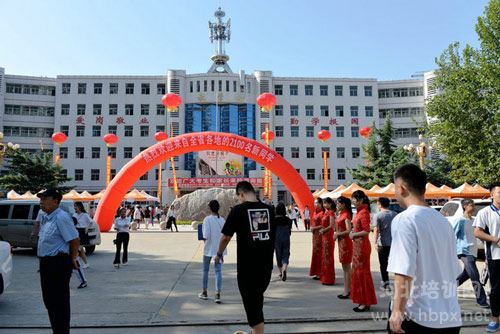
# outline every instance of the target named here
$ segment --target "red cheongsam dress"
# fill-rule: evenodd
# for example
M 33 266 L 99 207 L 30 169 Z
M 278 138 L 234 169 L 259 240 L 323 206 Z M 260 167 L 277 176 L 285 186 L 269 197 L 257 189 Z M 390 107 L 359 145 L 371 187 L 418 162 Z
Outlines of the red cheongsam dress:
M 353 250 L 353 246 L 352 239 L 350 239 L 349 235 L 345 235 L 337 240 L 339 255 L 339 260 L 341 264 L 350 264 L 352 261 Z M 352 221 L 352 217 L 347 210 L 341 211 L 339 216 L 336 220 L 337 233 L 346 231 L 346 221 L 347 219 Z
M 321 283 L 327 285 L 331 285 L 335 284 L 334 254 L 334 245 L 335 247 L 333 236 L 334 232 L 333 228 L 327 232 L 322 235 L 322 241 L 323 245 L 322 250 L 322 262 L 320 279 Z M 330 218 L 331 216 L 335 217 L 335 214 L 333 210 L 327 210 L 323 216 L 322 220 L 322 224 L 323 228 L 327 228 L 330 224 Z
M 310 270 L 309 275 L 312 276 L 320 276 L 321 272 L 322 252 L 322 237 L 320 233 L 319 235 L 319 230 L 316 230 L 312 236 L 312 254 Z M 317 210 L 312 221 L 312 227 L 321 226 L 321 222 L 323 217 L 324 211 L 322 210 Z

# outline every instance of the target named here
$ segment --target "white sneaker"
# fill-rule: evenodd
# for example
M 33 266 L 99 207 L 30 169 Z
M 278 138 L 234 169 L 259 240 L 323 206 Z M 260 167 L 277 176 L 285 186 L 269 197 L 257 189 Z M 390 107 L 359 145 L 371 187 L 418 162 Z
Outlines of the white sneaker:
M 119 268 L 120 266 L 120 264 L 114 264 L 115 269 L 116 268 Z

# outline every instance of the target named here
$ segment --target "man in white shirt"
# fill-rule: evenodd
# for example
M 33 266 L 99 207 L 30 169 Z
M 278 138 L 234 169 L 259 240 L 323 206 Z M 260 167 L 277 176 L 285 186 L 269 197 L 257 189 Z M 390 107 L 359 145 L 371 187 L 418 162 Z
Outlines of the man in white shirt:
M 114 228 L 117 232 L 116 238 L 114 241 L 116 248 L 115 258 L 113 264 L 115 268 L 120 268 L 120 258 L 121 248 L 123 244 L 123 254 L 121 264 L 123 265 L 127 265 L 128 259 L 128 245 L 130 237 L 129 234 L 130 221 L 130 217 L 126 217 L 126 208 L 122 208 L 120 211 L 120 216 L 115 219 L 114 224 Z
M 391 227 L 392 240 L 388 271 L 395 274 L 394 293 L 388 327 L 391 333 L 459 333 L 462 324 L 460 307 L 458 303 L 456 279 L 461 270 L 456 257 L 455 237 L 451 226 L 445 218 L 438 212 L 426 205 L 424 197 L 427 180 L 425 173 L 415 165 L 407 164 L 397 169 L 394 174 L 396 198 L 401 206 L 407 209 L 394 218 Z
M 485 330 L 488 332 L 495 332 L 500 330 L 500 268 L 500 182 L 490 185 L 490 191 L 492 199 L 492 204 L 480 210 L 477 214 L 474 224 L 475 228 L 474 235 L 478 238 L 486 242 L 485 251 L 488 264 L 488 270 L 490 278 L 491 291 L 490 295 L 491 321 Z

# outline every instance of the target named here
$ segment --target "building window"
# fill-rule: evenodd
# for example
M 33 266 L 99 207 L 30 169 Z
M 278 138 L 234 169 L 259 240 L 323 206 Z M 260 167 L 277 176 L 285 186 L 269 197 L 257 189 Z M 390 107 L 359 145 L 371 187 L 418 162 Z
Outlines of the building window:
M 108 147 L 108 156 L 111 156 L 111 158 L 116 158 L 116 151 L 117 151 L 116 147 Z
M 100 157 L 100 147 L 92 147 L 91 153 L 92 157 L 92 159 L 99 159 Z
M 92 136 L 95 137 L 100 137 L 101 135 L 101 126 L 99 125 L 94 125 L 92 128 Z
M 71 90 L 71 83 L 62 83 L 62 94 L 70 94 Z
M 69 126 L 65 125 L 61 125 L 60 128 L 60 132 L 64 133 L 67 137 L 69 134 Z
M 330 131 L 329 126 L 322 126 L 321 125 L 320 130 L 324 130 L 329 131 L 329 129 Z
M 144 180 L 142 181 L 147 180 L 148 180 L 148 172 L 147 172 L 141 176 L 139 180 Z
M 298 94 L 298 85 L 290 85 L 289 87 L 291 97 L 292 96 L 297 96 Z
M 91 169 L 91 181 L 99 181 L 100 175 L 100 170 L 98 169 Z
M 312 96 L 313 94 L 313 85 L 305 85 L 305 95 L 308 96 Z
M 298 116 L 298 108 L 299 110 L 298 105 L 291 105 L 290 108 L 290 116 Z
M 226 92 L 229 92 L 230 90 L 230 81 L 228 80 L 226 80 Z
M 85 126 L 81 126 L 80 124 L 80 126 L 76 126 L 76 137 L 84 137 L 85 133 Z
M 359 115 L 359 111 L 358 113 L 359 109 L 358 106 L 352 106 L 351 105 L 350 110 L 351 117 L 358 117 Z
M 320 96 L 328 96 L 328 86 L 326 85 L 320 85 Z
M 329 107 L 327 106 L 320 106 L 320 115 L 323 116 L 329 116 Z
M 355 126 L 357 127 L 351 127 L 351 137 L 356 138 L 354 137 L 359 137 L 359 127 Z
M 336 129 L 336 137 L 340 138 L 344 137 L 344 127 L 342 126 L 337 126 Z
M 208 91 L 208 81 L 206 80 L 204 80 L 204 86 L 203 91 L 206 92 Z M 236 81 L 234 81 L 234 84 L 236 84 Z
M 111 134 L 115 134 L 116 136 L 117 132 L 117 126 L 115 125 L 109 125 L 108 128 L 108 133 Z
M 330 147 L 322 147 L 321 150 L 322 154 L 321 152 L 322 156 L 321 154 L 322 159 L 325 152 L 326 154 L 326 158 L 329 159 L 330 157 Z
M 166 90 L 166 85 L 161 83 L 160 83 L 158 84 L 157 85 L 157 93 L 158 95 L 162 95 L 165 94 Z
M 194 85 L 193 81 L 190 81 L 189 84 L 190 89 L 189 87 L 190 94 L 191 93 L 195 92 L 194 91 Z
M 77 104 L 77 115 L 85 115 L 86 105 L 84 104 Z
M 284 129 L 283 126 L 275 126 L 275 131 L 276 137 L 283 137 L 284 133 Z
M 156 109 L 157 115 L 165 115 L 165 107 L 161 104 L 157 104 Z
M 365 106 L 365 116 L 368 117 L 373 117 L 373 106 Z
M 366 97 L 370 96 L 371 98 L 372 94 L 372 86 L 364 86 L 364 90 L 365 96 L 368 96 Z
M 307 116 L 314 116 L 314 106 L 310 105 L 306 105 L 305 108 L 306 117 Z
M 306 137 L 314 137 L 314 126 L 306 126 Z
M 151 105 L 147 104 L 141 104 L 141 115 L 149 115 L 149 106 Z
M 141 126 L 140 129 L 140 136 L 143 137 L 148 137 L 149 135 L 149 126 Z
M 111 95 L 118 94 L 118 83 L 110 83 L 109 86 L 109 94 Z
M 132 104 L 126 104 L 125 107 L 125 115 L 133 115 L 134 113 L 134 105 Z
M 61 159 L 67 159 L 68 157 L 68 148 L 66 147 L 61 147 L 59 150 L 59 154 Z
M 150 93 L 150 84 L 148 83 L 142 83 L 141 86 L 141 94 L 144 95 L 149 95 Z
M 274 87 L 274 91 L 275 95 L 283 95 L 283 85 L 275 85 Z
M 127 137 L 132 137 L 133 135 L 133 126 L 128 126 L 128 125 L 124 127 L 124 136 Z
M 74 172 L 74 177 L 75 181 L 83 181 L 84 174 L 84 170 L 82 169 L 75 169 Z
M 346 178 L 346 174 L 345 169 L 337 169 L 337 176 L 338 180 L 345 180 Z
M 328 167 L 327 171 L 327 175 L 328 179 L 331 179 L 330 167 L 329 169 Z M 322 169 L 321 172 L 321 178 L 324 179 L 325 179 L 324 169 Z
M 337 154 L 337 158 L 342 159 L 346 158 L 345 157 L 345 148 L 343 147 L 337 147 L 336 150 Z
M 343 106 L 336 106 L 335 109 L 336 113 L 336 117 L 343 117 L 344 115 L 344 110 Z
M 299 151 L 300 153 L 299 147 L 292 147 L 291 150 L 291 158 L 300 158 L 300 154 Z
M 283 105 L 275 105 L 275 116 L 283 116 Z
M 350 86 L 350 96 L 357 96 L 357 88 L 359 87 L 355 86 Z
M 156 132 L 164 132 L 165 130 L 165 126 L 163 125 L 157 125 L 156 128 Z
M 299 127 L 297 126 L 292 126 L 290 127 L 291 133 L 291 137 L 299 137 Z
M 132 157 L 133 152 L 133 148 L 131 147 L 124 147 L 124 159 L 131 159 Z
M 211 90 L 212 92 L 215 91 L 215 80 L 211 80 Z
M 307 180 L 315 180 L 315 169 L 306 169 L 306 176 Z
M 117 104 L 110 104 L 109 107 L 109 115 L 117 115 L 118 111 L 118 107 Z
M 62 104 L 61 107 L 61 115 L 69 115 L 70 111 L 70 105 L 68 104 Z
M 276 147 L 275 150 L 277 153 L 283 157 L 284 157 L 284 147 Z
M 86 83 L 78 83 L 78 94 L 86 94 Z
M 84 159 L 84 147 L 76 147 L 75 150 L 75 155 L 76 159 Z
M 196 80 L 196 91 L 199 92 L 201 91 L 201 87 L 199 79 L 197 82 Z
M 134 94 L 134 83 L 126 83 L 126 89 L 125 93 L 129 95 L 132 94 Z
M 309 158 L 315 158 L 315 148 L 313 147 L 307 147 L 306 150 L 306 157 Z
M 336 85 L 335 88 L 335 96 L 343 96 L 343 86 L 339 85 Z
M 421 87 L 412 87 L 414 88 L 409 88 L 409 95 L 412 96 L 422 96 L 423 94 L 423 88 Z
M 352 158 L 359 158 L 360 156 L 360 148 L 358 147 L 352 147 Z
M 101 115 L 102 111 L 102 105 L 100 104 L 94 104 L 93 107 L 93 115 Z
M 103 87 L 102 83 L 94 83 L 94 94 L 102 94 L 102 87 Z

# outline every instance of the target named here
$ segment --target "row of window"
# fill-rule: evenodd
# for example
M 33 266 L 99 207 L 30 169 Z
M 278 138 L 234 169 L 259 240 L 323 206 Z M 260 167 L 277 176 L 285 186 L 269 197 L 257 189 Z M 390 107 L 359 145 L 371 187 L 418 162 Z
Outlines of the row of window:
M 204 80 L 202 81 L 199 80 L 195 81 L 189 81 L 189 89 L 190 93 L 198 92 L 208 92 L 210 87 L 210 92 L 221 92 L 225 90 L 226 92 L 230 92 L 232 87 L 232 91 L 236 93 L 238 90 L 238 82 L 235 80 L 232 81 L 228 80 L 222 81 L 224 80 L 217 80 L 217 86 L 216 84 L 216 80 Z M 251 88 L 250 82 L 247 82 L 247 93 L 251 93 Z M 244 86 L 240 84 L 240 92 L 244 94 Z
M 419 129 L 417 128 L 398 128 L 393 131 L 393 137 L 397 139 L 402 138 L 414 138 L 419 136 Z
M 134 137 L 134 126 L 130 125 L 124 125 L 123 137 Z M 102 125 L 92 125 L 92 137 L 100 137 L 102 134 Z M 150 134 L 150 127 L 147 125 L 142 125 L 139 127 L 140 133 L 140 137 L 148 137 Z M 76 130 L 75 137 L 84 137 L 86 130 L 86 125 L 77 125 Z M 118 132 L 118 125 L 109 125 L 107 133 L 116 135 L 121 136 Z M 172 134 L 175 136 L 179 135 L 179 122 L 172 122 Z M 60 125 L 60 132 L 64 133 L 67 136 L 69 136 L 69 125 Z M 156 125 L 156 132 L 165 131 L 165 125 Z
M 402 118 L 419 117 L 423 115 L 423 108 L 421 107 L 413 107 L 411 108 L 400 108 L 380 109 L 379 112 L 379 118 L 385 118 L 389 117 L 394 118 Z
M 330 106 L 326 105 L 322 105 L 320 108 L 320 116 L 330 116 Z M 289 105 L 290 116 L 299 116 L 299 105 Z M 335 117 L 344 117 L 344 106 L 339 105 L 335 107 Z M 305 111 L 305 116 L 314 116 L 314 105 L 306 105 L 304 109 Z M 350 106 L 349 108 L 351 117 L 359 117 L 359 106 Z M 275 116 L 284 116 L 284 110 L 283 105 L 275 105 Z M 365 106 L 364 109 L 366 117 L 373 117 L 374 111 L 373 106 Z
M 128 116 L 133 116 L 136 111 L 136 108 L 134 104 L 124 104 L 122 113 L 120 109 L 120 113 Z M 92 104 L 92 115 L 103 115 L 103 104 Z M 76 115 L 85 115 L 87 111 L 87 104 L 76 104 Z M 108 115 L 118 115 L 119 111 L 118 104 L 108 104 Z M 140 115 L 150 115 L 150 104 L 140 104 Z M 61 104 L 61 115 L 70 115 L 71 111 L 71 104 Z M 166 115 L 166 108 L 161 104 L 156 104 L 156 115 Z M 169 116 L 175 117 L 179 117 L 179 111 L 169 113 Z
M 53 133 L 53 129 L 51 128 L 28 127 L 9 126 L 4 126 L 3 134 L 6 136 L 17 137 L 37 137 L 50 138 Z
M 90 181 L 101 181 L 101 174 L 100 169 L 91 169 L 90 172 Z M 82 169 L 75 169 L 74 172 L 74 180 L 77 181 L 84 181 L 84 170 Z M 149 178 L 149 172 L 147 172 L 141 176 L 139 180 L 148 180 Z M 116 175 L 116 169 L 111 169 L 110 172 L 111 179 L 113 179 Z M 158 169 L 156 169 L 155 172 L 155 179 L 158 180 Z M 62 170 L 61 173 L 65 176 L 67 176 L 67 170 Z M 103 172 L 103 180 L 105 176 Z
M 5 115 L 14 115 L 31 116 L 35 116 L 54 117 L 54 107 L 37 106 L 15 105 L 10 105 L 6 104 L 5 107 Z
M 85 147 L 75 147 L 75 154 L 74 159 L 85 159 L 86 156 L 85 151 Z M 91 147 L 91 151 L 90 156 L 93 159 L 101 159 L 101 147 Z M 133 147 L 123 147 L 123 159 L 131 159 L 133 156 Z M 68 147 L 59 147 L 59 154 L 61 159 L 68 159 L 69 151 Z M 117 147 L 107 147 L 107 155 L 111 156 L 112 158 L 116 158 L 117 154 Z M 140 147 L 138 153 L 143 151 L 149 147 Z M 177 161 L 180 159 L 176 156 L 173 161 Z
M 335 126 L 335 136 L 339 138 L 345 137 L 345 126 Z M 300 137 L 300 126 L 290 126 L 290 137 Z M 315 137 L 315 130 L 314 126 L 305 126 L 306 133 L 306 137 Z M 276 137 L 284 137 L 284 126 L 276 126 L 274 131 Z M 351 126 L 351 137 L 355 138 L 359 137 L 359 126 Z M 321 130 L 329 130 L 329 126 L 323 126 Z
M 149 95 L 151 91 L 151 85 L 148 83 L 140 83 L 140 91 L 142 95 Z M 103 83 L 93 83 L 93 94 L 99 95 L 103 94 L 104 88 Z M 119 94 L 119 83 L 109 83 L 108 88 L 108 93 L 112 95 L 115 94 Z M 135 83 L 125 83 L 125 94 L 130 95 L 135 94 Z M 77 94 L 87 94 L 87 83 L 77 83 Z M 161 95 L 165 94 L 166 90 L 166 85 L 163 83 L 158 83 L 156 86 L 156 94 Z M 62 83 L 62 94 L 71 94 L 72 84 L 70 83 Z
M 289 86 L 289 95 L 294 96 L 299 96 L 299 85 L 294 84 Z M 314 96 L 314 85 L 304 85 L 304 96 Z M 329 96 L 329 85 L 319 85 L 319 96 Z M 334 85 L 334 96 L 344 96 L 344 87 L 341 85 Z M 283 95 L 284 90 L 284 86 L 281 84 L 275 84 L 274 87 L 274 94 L 280 96 L 278 95 Z M 349 85 L 349 96 L 358 96 L 358 85 Z M 371 97 L 373 93 L 372 86 L 364 86 L 364 96 Z
M 6 83 L 6 93 L 19 94 L 38 95 L 42 95 L 55 96 L 55 86 L 35 85 L 22 84 L 18 84 Z
M 346 159 L 346 147 L 336 147 L 336 158 L 341 159 Z M 311 159 L 316 158 L 316 147 L 306 147 L 306 158 Z M 358 147 L 351 147 L 351 157 L 356 159 L 361 157 L 361 149 Z M 290 157 L 295 159 L 296 158 L 300 158 L 300 147 L 291 147 Z M 327 158 L 330 158 L 330 147 L 321 147 L 321 157 L 326 152 Z M 284 157 L 285 153 L 285 147 L 275 147 L 275 151 L 283 157 Z
M 378 94 L 379 98 L 395 98 L 413 96 L 423 96 L 423 87 L 411 87 L 409 88 L 398 88 L 384 89 L 380 89 L 378 90 Z

